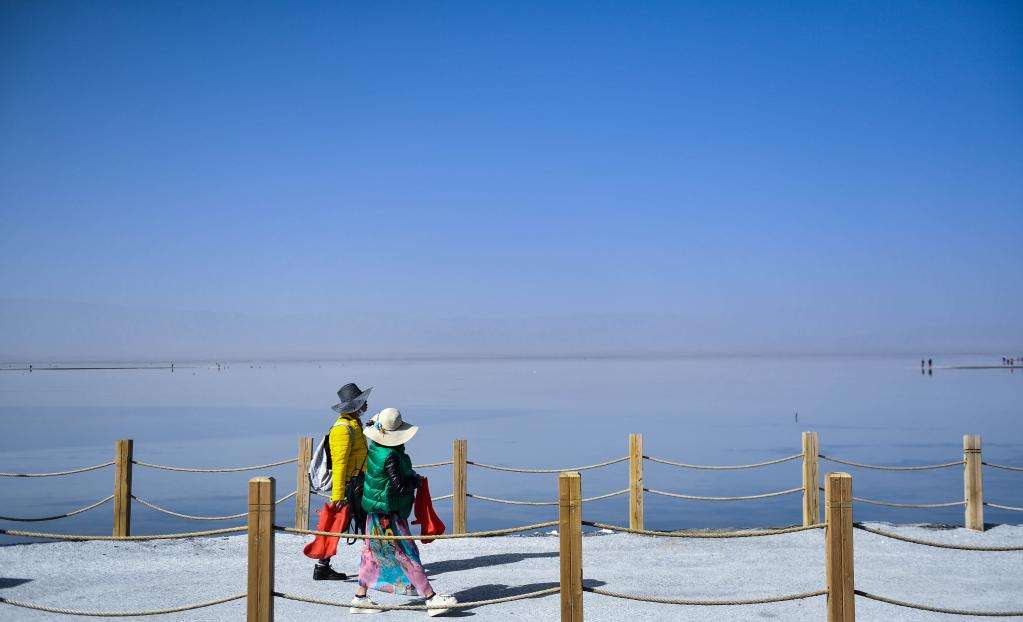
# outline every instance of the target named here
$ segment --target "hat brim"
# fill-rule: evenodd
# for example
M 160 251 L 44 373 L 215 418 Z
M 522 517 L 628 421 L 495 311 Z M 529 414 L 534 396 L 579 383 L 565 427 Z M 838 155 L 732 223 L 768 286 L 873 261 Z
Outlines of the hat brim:
M 360 409 L 366 404 L 369 395 L 374 388 L 370 387 L 365 390 L 356 397 L 344 402 L 337 403 L 330 408 L 339 414 L 352 413 Z
M 383 430 L 379 429 L 374 425 L 367 426 L 364 430 L 365 436 L 377 444 L 392 447 L 404 444 L 410 440 L 418 431 L 418 426 L 403 422 L 401 426 L 395 430 Z

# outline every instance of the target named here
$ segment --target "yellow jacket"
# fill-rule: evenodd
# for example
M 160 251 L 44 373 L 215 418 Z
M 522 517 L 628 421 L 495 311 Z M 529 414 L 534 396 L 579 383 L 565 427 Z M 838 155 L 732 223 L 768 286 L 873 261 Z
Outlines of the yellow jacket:
M 329 442 L 332 464 L 332 501 L 336 502 L 344 498 L 345 485 L 349 479 L 364 470 L 367 454 L 367 445 L 361 423 L 357 417 L 353 417 L 347 414 L 342 414 L 336 421 L 329 433 Z

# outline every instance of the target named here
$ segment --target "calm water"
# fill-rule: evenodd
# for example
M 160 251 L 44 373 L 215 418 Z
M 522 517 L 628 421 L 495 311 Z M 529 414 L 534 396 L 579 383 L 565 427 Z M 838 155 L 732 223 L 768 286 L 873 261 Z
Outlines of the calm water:
M 951 461 L 960 458 L 963 433 L 983 434 L 985 460 L 1023 465 L 1023 374 L 1003 370 L 969 371 L 936 369 L 931 376 L 920 374 L 919 360 L 904 357 L 794 358 L 735 358 L 374 362 L 263 364 L 235 363 L 222 371 L 206 366 L 168 371 L 0 372 L 0 472 L 57 470 L 108 461 L 116 438 L 134 438 L 136 459 L 181 466 L 229 466 L 269 462 L 294 455 L 298 436 L 321 436 L 334 419 L 330 409 L 337 386 L 351 380 L 375 387 L 370 410 L 399 406 L 408 420 L 423 426 L 408 451 L 418 463 L 448 459 L 453 438 L 468 438 L 470 459 L 507 465 L 565 467 L 626 455 L 628 433 L 644 433 L 647 454 L 690 463 L 729 464 L 759 461 L 800 452 L 800 431 L 819 431 L 823 453 L 865 462 L 903 465 Z M 177 511 L 210 515 L 236 513 L 245 510 L 245 480 L 254 474 L 170 474 L 136 466 L 133 489 L 138 496 Z M 756 502 L 711 503 L 660 498 L 646 495 L 647 525 L 655 528 L 779 525 L 800 521 L 800 497 L 793 495 Z M 113 473 L 108 469 L 64 478 L 0 479 L 0 514 L 22 516 L 54 515 L 111 494 Z M 705 495 L 751 494 L 800 486 L 799 461 L 749 471 L 700 472 L 647 463 L 647 487 Z M 910 502 L 941 502 L 962 499 L 961 468 L 915 473 L 885 473 L 852 468 L 855 495 Z M 512 499 L 552 500 L 557 476 L 497 473 L 469 467 L 469 492 Z M 470 500 L 469 528 L 482 529 L 554 518 L 555 508 L 510 506 Z M 72 518 L 46 523 L 0 523 L 4 527 L 109 534 L 111 505 Z M 910 522 L 962 522 L 962 509 L 902 510 L 859 505 L 856 518 Z M 183 521 L 135 505 L 133 516 L 134 533 L 190 530 L 238 524 Z M 987 469 L 985 489 L 988 501 L 1023 507 L 1023 475 Z M 627 487 L 626 464 L 583 473 L 585 497 Z M 584 514 L 590 520 L 626 522 L 626 497 L 589 503 Z M 295 466 L 288 465 L 269 470 L 278 480 L 279 497 L 295 488 Z M 450 492 L 449 470 L 429 469 L 434 495 Z M 1023 514 L 987 508 L 988 522 L 1023 522 Z M 936 365 L 997 361 L 998 357 L 936 358 Z M 289 501 L 279 507 L 280 522 L 290 523 L 294 508 Z M 450 515 L 448 502 L 439 502 L 442 515 Z

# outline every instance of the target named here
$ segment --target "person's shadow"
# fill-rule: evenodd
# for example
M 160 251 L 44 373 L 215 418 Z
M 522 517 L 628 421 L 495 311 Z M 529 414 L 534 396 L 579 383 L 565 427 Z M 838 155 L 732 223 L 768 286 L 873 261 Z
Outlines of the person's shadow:
M 32 581 L 32 579 L 26 579 L 12 578 L 0 577 L 0 589 L 14 587 Z
M 518 596 L 529 593 L 561 586 L 559 582 L 544 582 L 531 584 L 511 586 L 502 584 L 485 584 L 461 590 L 452 594 L 460 603 L 471 602 Z M 458 608 L 447 613 L 444 617 L 464 617 L 476 615 L 471 608 Z M 603 581 L 584 579 L 583 583 L 584 587 L 599 587 L 607 584 Z M 559 594 L 555 593 L 537 598 L 557 598 Z M 414 604 L 420 604 L 426 601 L 418 600 Z
M 440 561 L 423 565 L 427 575 L 431 577 L 448 572 L 464 571 L 473 569 L 520 562 L 528 559 L 545 558 L 556 558 L 560 555 L 556 550 L 551 552 L 529 553 L 509 553 L 484 555 L 466 559 L 456 559 Z

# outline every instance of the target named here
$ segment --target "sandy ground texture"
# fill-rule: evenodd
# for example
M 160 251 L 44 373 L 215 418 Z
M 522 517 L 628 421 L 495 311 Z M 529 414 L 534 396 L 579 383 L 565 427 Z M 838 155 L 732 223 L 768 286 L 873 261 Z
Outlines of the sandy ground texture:
M 246 589 L 245 537 L 232 537 L 133 543 L 100 542 L 28 544 L 0 548 L 0 596 L 36 603 L 92 610 L 129 610 L 154 609 L 213 599 Z M 817 590 L 824 587 L 823 532 L 819 530 L 767 537 L 721 540 L 662 539 L 619 534 L 587 536 L 584 540 L 584 573 L 587 585 L 636 594 L 695 599 L 753 598 Z M 856 531 L 856 588 L 869 592 L 932 605 L 982 610 L 1023 610 L 1023 552 L 968 552 L 924 547 Z M 467 602 L 517 594 L 558 586 L 557 537 L 536 536 L 440 541 L 421 547 L 424 562 L 435 588 Z M 586 620 L 825 621 L 825 597 L 767 605 L 698 607 L 650 604 L 587 594 L 584 599 Z M 278 533 L 276 555 L 276 590 L 347 603 L 356 584 L 311 581 L 312 562 L 300 553 L 306 538 Z M 998 525 L 985 532 L 870 523 L 904 535 L 943 542 L 993 546 L 1023 545 L 1023 526 Z M 558 595 L 459 611 L 450 615 L 485 620 L 527 619 L 531 622 L 560 619 Z M 857 598 L 858 621 L 951 621 L 971 618 L 916 611 Z M 346 609 L 276 599 L 276 621 L 303 622 L 350 617 Z M 241 600 L 204 609 L 149 618 L 119 618 L 174 621 L 244 621 L 245 603 Z M 0 603 L 0 621 L 24 621 L 84 619 L 27 610 Z M 335 561 L 336 569 L 355 573 L 357 547 L 344 548 Z M 391 612 L 368 617 L 372 621 L 425 619 L 425 612 Z M 375 594 L 378 603 L 413 604 L 420 600 Z

